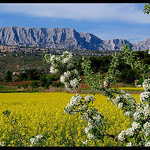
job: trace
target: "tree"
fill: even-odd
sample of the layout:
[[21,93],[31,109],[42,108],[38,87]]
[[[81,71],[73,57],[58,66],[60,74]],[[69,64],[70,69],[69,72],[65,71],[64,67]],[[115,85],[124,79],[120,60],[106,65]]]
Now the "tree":
[[39,80],[41,75],[42,74],[40,70],[36,69],[32,68],[34,69],[30,69],[25,71],[27,75],[27,80]]
[[25,73],[21,73],[18,75],[18,79],[16,80],[21,81],[27,81],[27,73],[23,72]]
[[33,81],[31,84],[32,88],[38,88],[39,86],[39,85],[38,81]]
[[43,74],[40,78],[40,86],[44,87],[47,83],[47,81],[46,74]]
[[144,9],[143,10],[144,14],[148,14],[149,16],[150,12],[150,2],[149,4],[145,4]]
[[4,79],[6,82],[11,82],[12,80],[12,72],[11,71],[7,71],[5,74]]
[[122,82],[126,83],[130,83],[129,84],[134,82],[137,77],[136,75],[136,71],[135,71],[131,69],[126,68],[122,70],[120,76],[119,74],[119,78],[120,78]]

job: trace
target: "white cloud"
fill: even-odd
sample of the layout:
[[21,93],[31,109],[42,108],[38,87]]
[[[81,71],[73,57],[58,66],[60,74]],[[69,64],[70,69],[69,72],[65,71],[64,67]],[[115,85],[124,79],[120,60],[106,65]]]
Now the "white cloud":
[[22,13],[22,14],[35,16],[40,17],[46,17],[63,18],[81,20],[88,20],[105,21],[120,20],[128,22],[141,23],[150,23],[150,16],[144,14],[141,12],[143,11],[138,9],[137,5],[141,5],[142,4],[138,4],[126,3],[128,4],[122,3],[118,3],[120,4],[114,3],[109,4],[101,3],[63,3],[59,4],[55,3],[36,3],[38,4],[32,3],[28,4],[24,3],[24,4],[19,3],[17,4],[0,4],[0,12],[18,13]]

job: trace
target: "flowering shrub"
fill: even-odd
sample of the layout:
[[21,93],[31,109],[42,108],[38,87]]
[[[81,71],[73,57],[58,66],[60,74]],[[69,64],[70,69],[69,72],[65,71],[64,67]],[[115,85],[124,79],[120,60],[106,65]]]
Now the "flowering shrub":
[[[74,63],[73,56],[70,52],[65,52],[60,56],[50,55],[46,55],[45,58],[51,65],[50,70],[51,73],[57,73],[57,72],[61,73],[60,80],[63,84],[64,83],[67,90],[75,90],[76,95],[72,97],[70,101],[64,109],[65,112],[71,115],[75,115],[76,113],[80,113],[82,121],[87,121],[88,125],[85,129],[85,133],[87,134],[87,138],[85,142],[82,143],[87,145],[89,140],[93,140],[102,139],[106,136],[111,137],[115,139],[126,143],[127,146],[150,146],[150,125],[149,127],[150,109],[149,105],[150,97],[150,78],[147,77],[150,73],[150,66],[146,64],[144,66],[129,48],[126,44],[123,49],[123,58],[126,62],[128,64],[134,69],[138,68],[143,78],[145,78],[143,85],[145,92],[141,93],[140,98],[140,103],[136,103],[135,99],[129,94],[124,92],[124,91],[117,88],[111,88],[109,84],[115,84],[117,76],[119,72],[116,68],[118,65],[118,55],[115,53],[113,56],[110,67],[108,71],[103,79],[100,73],[94,74],[91,69],[91,63],[87,58],[83,58],[82,66],[83,72],[86,77],[86,82],[89,87],[89,92],[85,96],[81,96],[78,92],[78,87],[80,83],[81,79],[78,72],[74,67]],[[124,130],[118,135],[111,135],[105,131],[105,124],[104,117],[101,112],[100,112],[92,105],[95,98],[95,91],[103,91],[104,96],[108,97],[108,101],[111,101],[113,105],[117,104],[118,108],[124,112],[124,115],[129,117],[133,120],[131,127]]]

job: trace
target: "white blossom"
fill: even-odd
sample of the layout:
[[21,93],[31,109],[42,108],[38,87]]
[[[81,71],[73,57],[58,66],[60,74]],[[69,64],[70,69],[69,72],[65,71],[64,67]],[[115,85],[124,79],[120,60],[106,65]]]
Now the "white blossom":
[[88,119],[88,113],[85,112],[81,117],[81,120],[86,121],[88,121],[89,117]]
[[95,139],[95,136],[93,134],[89,133],[88,134],[88,138],[91,139]]
[[54,74],[58,72],[58,69],[55,69],[52,65],[50,68],[50,72]]
[[150,147],[150,142],[146,142],[148,143],[145,143],[145,147]]
[[97,115],[92,118],[95,119],[97,121],[99,121],[101,119],[101,115]]
[[118,107],[119,109],[123,109],[123,103],[118,103]]
[[31,138],[30,140],[31,144],[36,144],[37,140],[36,138]]
[[104,81],[104,87],[105,89],[108,85],[107,81]]
[[150,122],[147,121],[143,126],[144,130],[143,131],[145,134],[145,136],[149,136],[150,134]]
[[70,85],[73,87],[78,87],[76,86],[80,83],[79,82],[76,78],[72,80],[70,80]]
[[38,139],[40,139],[44,136],[40,135],[37,135],[36,138]]
[[147,121],[143,126],[143,127],[146,131],[149,127],[150,130],[150,122]]
[[69,92],[71,89],[70,84],[68,82],[64,82],[65,87]]
[[150,91],[150,78],[147,79],[146,78],[142,84],[143,87],[145,91]]
[[135,120],[139,120],[141,116],[139,112],[135,112],[133,116],[133,117]]
[[64,75],[61,75],[60,80],[60,82],[64,83],[66,78],[65,77]]
[[150,102],[150,92],[144,92],[140,94],[140,101],[143,102],[144,101],[148,103]]
[[94,96],[93,95],[89,96],[91,95],[87,95],[85,98],[86,102],[88,102],[94,99]]
[[87,145],[88,144],[88,140],[84,141],[82,141],[82,143],[83,145]]
[[4,146],[4,142],[0,142],[0,146]]
[[77,109],[80,110],[84,110],[88,107],[85,105],[81,106]]
[[145,132],[145,136],[149,136],[150,134],[150,130],[145,130],[144,134]]
[[74,69],[74,71],[75,75],[79,75],[78,71],[76,70],[78,69]]
[[133,142],[130,142],[126,144],[126,147],[130,147],[133,146],[132,143]]
[[126,135],[133,136],[134,134],[134,129],[132,128],[128,128],[126,131]]
[[147,119],[150,115],[150,109],[148,104],[146,105],[145,105],[143,110],[144,118],[145,119]]
[[135,130],[138,128],[140,128],[140,124],[136,122],[133,122],[132,124],[132,128]]
[[88,126],[90,130],[91,129],[93,128],[93,122],[92,124],[89,120],[88,122]]
[[65,64],[69,62],[72,58],[72,56],[73,56],[71,52],[65,51],[67,52],[63,52],[62,57],[63,58],[62,62]]
[[67,78],[69,78],[71,74],[70,71],[66,71],[68,72],[64,72],[64,76]]
[[124,113],[125,116],[129,116],[133,113],[131,111],[127,111],[125,112]]
[[76,94],[74,97],[73,95],[70,101],[70,103],[73,103],[74,105],[78,105],[82,99],[83,97],[80,95]]
[[89,128],[87,127],[85,127],[85,133],[87,134],[89,132]]
[[115,104],[119,102],[121,98],[121,95],[117,95],[116,98],[112,99],[113,104]]
[[51,55],[50,60],[51,61],[53,61],[55,59],[55,55]]
[[120,141],[124,141],[125,139],[126,131],[124,130],[123,129],[119,135],[118,134],[118,138]]

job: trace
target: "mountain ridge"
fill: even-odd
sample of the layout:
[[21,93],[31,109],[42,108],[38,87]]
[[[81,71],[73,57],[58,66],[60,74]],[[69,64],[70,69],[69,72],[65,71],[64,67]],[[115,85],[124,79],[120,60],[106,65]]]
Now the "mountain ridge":
[[120,50],[123,46],[123,44],[128,44],[132,50],[136,51],[137,50],[144,50],[144,51],[150,48],[150,40],[148,37],[146,40],[133,43],[126,39],[121,39],[103,40],[93,34],[89,33],[77,32],[75,29],[71,28],[35,28],[25,27],[13,26],[10,26],[6,27],[0,27],[0,45],[14,45],[18,46],[35,47],[51,48],[66,49],[88,50]]

